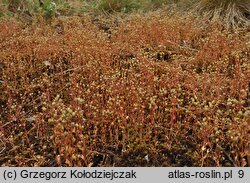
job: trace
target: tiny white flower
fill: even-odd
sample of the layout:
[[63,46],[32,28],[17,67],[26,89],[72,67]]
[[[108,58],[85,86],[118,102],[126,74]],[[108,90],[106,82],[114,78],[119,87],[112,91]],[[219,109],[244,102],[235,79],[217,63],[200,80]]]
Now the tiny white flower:
[[45,64],[43,65],[50,66],[51,66],[51,62],[50,62],[46,60],[47,61],[42,62]]
[[37,116],[33,115],[35,116],[29,116],[25,119],[29,122],[31,122],[35,121]]

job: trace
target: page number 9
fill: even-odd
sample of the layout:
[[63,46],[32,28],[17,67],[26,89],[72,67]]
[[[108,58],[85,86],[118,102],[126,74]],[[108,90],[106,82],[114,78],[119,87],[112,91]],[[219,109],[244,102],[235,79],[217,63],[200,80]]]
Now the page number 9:
[[243,170],[239,170],[238,173],[239,178],[243,178],[244,176],[244,171]]

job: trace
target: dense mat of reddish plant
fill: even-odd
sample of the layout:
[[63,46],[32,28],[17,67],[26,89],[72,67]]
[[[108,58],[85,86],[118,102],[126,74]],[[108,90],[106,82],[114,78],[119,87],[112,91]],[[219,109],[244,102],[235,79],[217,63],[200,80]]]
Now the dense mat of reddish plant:
[[12,21],[0,21],[0,28],[0,165],[5,166],[245,166],[249,165],[250,77],[249,46],[249,37],[246,29],[231,34],[214,25],[202,26],[197,21],[175,17],[171,18],[156,14],[135,15],[125,19],[81,18],[76,17],[53,20],[50,24],[42,22],[34,25],[25,25]]

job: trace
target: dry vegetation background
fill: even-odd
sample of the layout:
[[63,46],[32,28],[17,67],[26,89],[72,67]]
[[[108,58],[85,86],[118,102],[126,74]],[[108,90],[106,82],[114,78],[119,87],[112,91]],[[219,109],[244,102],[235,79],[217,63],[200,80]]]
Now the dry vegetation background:
[[[247,1],[240,16],[230,19],[234,14],[229,15],[221,10],[220,15],[209,10],[205,17],[196,17],[187,12],[183,13],[183,6],[176,4],[155,9],[160,4],[151,4],[144,7],[143,11],[115,13],[115,5],[105,9],[103,4],[92,4],[93,11],[89,12],[80,12],[68,7],[49,9],[44,5],[37,9],[28,9],[27,4],[17,5],[16,12],[8,9],[9,5],[6,0],[1,5],[3,16],[0,20],[0,166],[7,166],[250,166],[250,136],[250,56],[248,7]],[[88,8],[90,1],[85,1],[86,5]],[[74,1],[78,8],[80,2]],[[125,9],[117,7],[120,12]]]

